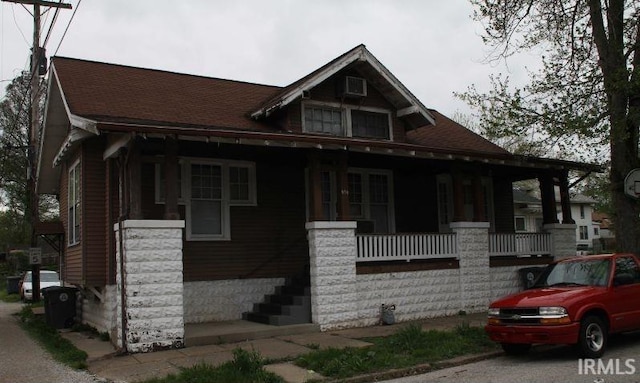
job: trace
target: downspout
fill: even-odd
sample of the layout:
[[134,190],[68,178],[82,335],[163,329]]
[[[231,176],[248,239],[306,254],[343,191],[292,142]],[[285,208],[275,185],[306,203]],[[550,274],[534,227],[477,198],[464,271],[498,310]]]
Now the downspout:
[[120,209],[120,214],[118,218],[119,252],[121,258],[120,263],[121,303],[121,346],[119,353],[127,353],[126,334],[127,321],[126,300],[126,279],[124,274],[125,268],[125,257],[123,241],[123,222],[128,216],[128,212],[129,208],[128,204],[125,205],[127,199],[125,197],[128,190],[128,182],[126,182],[126,168],[128,164],[129,155],[128,151],[125,155],[122,150],[119,157],[120,173],[120,185],[119,189]]

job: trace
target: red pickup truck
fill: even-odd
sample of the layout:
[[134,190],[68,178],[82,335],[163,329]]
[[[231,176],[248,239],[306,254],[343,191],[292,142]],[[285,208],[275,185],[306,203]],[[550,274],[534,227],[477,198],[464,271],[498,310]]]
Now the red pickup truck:
[[604,354],[609,334],[630,331],[640,330],[640,261],[632,254],[609,254],[604,255],[582,256],[563,260],[552,263],[541,273],[532,287],[522,292],[507,296],[491,303],[488,312],[488,323],[484,328],[492,340],[500,343],[507,354],[522,354],[527,352],[532,344],[575,344],[581,356],[588,358],[599,358]]

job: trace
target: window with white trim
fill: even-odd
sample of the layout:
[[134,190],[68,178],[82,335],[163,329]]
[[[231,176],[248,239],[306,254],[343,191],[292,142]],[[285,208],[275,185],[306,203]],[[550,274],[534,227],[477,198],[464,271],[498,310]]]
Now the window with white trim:
[[345,137],[373,138],[377,139],[392,140],[391,111],[381,108],[354,106],[336,103],[302,102],[303,114],[303,132],[319,133]]
[[70,167],[68,175],[68,244],[73,245],[78,244],[80,240],[80,216],[81,190],[80,183],[81,165],[79,160],[75,164]]
[[[370,221],[373,227],[373,233],[390,233],[395,230],[392,175],[391,171],[375,169],[349,168],[348,173],[349,206],[351,219],[361,221]],[[334,171],[321,171],[321,192],[323,219],[333,221],[337,216],[337,178]]]
[[[442,174],[437,176],[437,187],[438,209],[439,218],[438,219],[440,232],[446,232],[450,231],[449,224],[452,220],[453,216],[453,184],[451,175],[447,174]],[[475,212],[474,206],[475,202],[473,185],[471,177],[462,179],[463,203],[463,219],[467,221],[473,221]],[[484,204],[486,219],[493,228],[494,225],[494,214],[493,193],[492,180],[488,177],[481,177],[481,183],[484,196],[483,204]]]
[[587,226],[579,226],[579,236],[580,240],[588,240],[589,238],[589,231]]
[[516,232],[526,232],[526,224],[525,217],[521,216],[515,216],[514,219],[515,224],[515,228]]
[[[179,203],[185,205],[186,219],[186,238],[191,241],[230,240],[230,207],[237,206],[257,206],[257,200],[255,170],[255,164],[251,162],[210,159],[181,158],[178,170],[178,187]],[[161,163],[156,165],[155,183],[156,187],[156,204],[164,203],[164,167]]]

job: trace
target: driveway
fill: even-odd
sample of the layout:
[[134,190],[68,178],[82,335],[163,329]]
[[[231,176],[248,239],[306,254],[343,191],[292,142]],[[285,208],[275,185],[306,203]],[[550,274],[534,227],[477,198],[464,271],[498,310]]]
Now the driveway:
[[18,326],[17,320],[12,314],[19,312],[22,305],[18,303],[7,303],[0,301],[0,383],[40,383],[44,382],[59,383],[95,383],[104,381],[85,372],[72,369],[53,360],[49,354]]

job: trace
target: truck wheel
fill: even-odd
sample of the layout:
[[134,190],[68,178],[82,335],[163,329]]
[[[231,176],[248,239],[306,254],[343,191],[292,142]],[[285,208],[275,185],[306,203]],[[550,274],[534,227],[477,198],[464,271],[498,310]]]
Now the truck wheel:
[[524,344],[506,343],[502,343],[501,345],[503,349],[506,354],[515,356],[522,355],[526,354],[529,350],[531,348],[531,344]]
[[580,333],[579,334],[578,346],[581,356],[592,359],[599,358],[604,354],[607,343],[608,334],[607,333],[607,329],[602,320],[596,316],[588,316],[581,321]]

